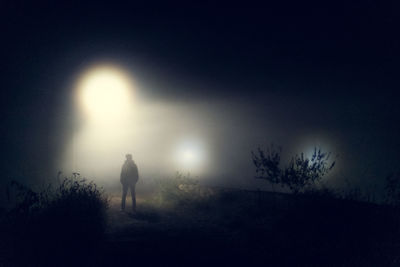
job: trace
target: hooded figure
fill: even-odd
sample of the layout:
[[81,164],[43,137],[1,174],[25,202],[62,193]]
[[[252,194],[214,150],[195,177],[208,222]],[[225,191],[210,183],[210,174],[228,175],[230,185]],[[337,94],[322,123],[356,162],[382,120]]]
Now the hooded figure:
[[132,211],[136,213],[136,208],[135,187],[137,182],[139,178],[138,170],[137,166],[132,159],[132,155],[127,153],[126,158],[126,159],[122,167],[120,178],[120,179],[122,186],[122,191],[121,210],[123,211],[125,208],[126,197],[128,189],[130,189],[132,198]]

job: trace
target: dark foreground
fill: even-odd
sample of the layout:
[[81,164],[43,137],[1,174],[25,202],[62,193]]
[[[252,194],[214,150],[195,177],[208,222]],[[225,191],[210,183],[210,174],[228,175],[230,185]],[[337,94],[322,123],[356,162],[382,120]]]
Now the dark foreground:
[[[138,210],[135,215],[119,211],[119,197],[113,197],[108,212],[108,225],[105,235],[93,242],[82,243],[79,236],[85,236],[85,231],[81,232],[73,242],[58,248],[65,249],[64,253],[40,251],[42,258],[37,260],[37,253],[25,254],[26,259],[13,259],[3,260],[3,266],[23,265],[30,266],[138,266],[283,266],[400,266],[400,251],[399,212],[393,207],[336,199],[319,195],[296,196],[292,195],[238,191],[226,191],[200,199],[193,200],[187,199],[161,202],[148,199],[138,201]],[[38,239],[32,246],[43,246],[52,248]],[[58,240],[55,236],[44,240]]]
[[216,200],[194,203],[190,206],[171,207],[170,209],[161,209],[142,202],[136,215],[118,212],[117,198],[112,204],[110,211],[111,225],[98,255],[95,265],[109,266],[119,264],[155,266],[200,266],[233,265],[252,266],[256,265],[279,266],[400,266],[399,225],[397,215],[391,208],[358,202],[328,199],[318,196],[299,196],[238,192],[224,192]]

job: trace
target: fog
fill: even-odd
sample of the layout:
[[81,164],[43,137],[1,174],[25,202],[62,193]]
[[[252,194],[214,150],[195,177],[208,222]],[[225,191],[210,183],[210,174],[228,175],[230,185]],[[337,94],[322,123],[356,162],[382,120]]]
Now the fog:
[[106,182],[119,179],[120,168],[127,153],[131,153],[139,168],[142,178],[171,174],[175,171],[190,172],[194,175],[207,176],[213,170],[210,150],[215,134],[212,128],[204,127],[207,122],[198,110],[206,107],[191,107],[170,104],[150,103],[139,103],[125,119],[113,124],[91,124],[83,125],[78,129],[74,139],[66,146],[64,168],[72,171],[74,162],[76,162],[76,170],[85,176],[99,181]]
[[[267,188],[269,184],[254,179],[254,168],[251,158],[251,151],[272,144],[283,147],[283,160],[288,160],[293,154],[304,152],[309,158],[314,148],[318,147],[327,152],[331,152],[333,161],[339,152],[340,142],[335,134],[322,129],[308,130],[302,125],[298,125],[300,121],[290,118],[294,112],[281,104],[287,102],[296,103],[302,100],[299,96],[284,96],[275,93],[263,94],[261,101],[255,95],[253,99],[247,98],[211,96],[182,97],[178,95],[166,97],[155,94],[150,84],[141,83],[132,79],[132,87],[128,88],[129,105],[122,109],[118,102],[113,106],[107,102],[99,102],[99,117],[94,116],[83,107],[79,90],[71,90],[73,102],[69,104],[68,116],[73,118],[73,127],[63,130],[66,137],[61,147],[55,170],[61,170],[66,175],[78,171],[82,176],[93,180],[102,185],[113,186],[118,185],[120,169],[126,153],[131,153],[138,166],[142,183],[150,183],[156,178],[172,176],[177,171],[197,177],[201,183],[209,185],[219,185],[231,187]],[[170,85],[158,82],[156,86],[159,92]],[[299,119],[302,124],[310,123],[309,119]],[[344,164],[339,161],[337,169],[343,169]],[[174,94],[185,89],[168,90]],[[96,94],[87,101],[96,101]],[[199,82],[194,87],[207,86]],[[116,64],[121,71],[129,72]],[[334,172],[325,179],[332,179]],[[86,71],[81,75],[77,75],[79,81]],[[74,87],[78,86],[80,82],[74,82]],[[108,107],[114,114],[107,112]],[[213,91],[208,87],[206,92]],[[120,108],[119,113],[114,110]]]
[[[279,84],[272,78],[266,77],[264,84],[253,83],[247,78],[248,83],[237,83],[238,77],[231,82],[212,80],[208,77],[194,77],[184,72],[171,71],[167,66],[136,60],[133,64],[134,55],[127,53],[122,57],[117,57],[109,61],[129,78],[132,87],[126,102],[110,113],[106,96],[98,100],[107,108],[100,112],[101,116],[91,117],[83,107],[76,89],[81,78],[104,58],[106,63],[112,56],[103,57],[95,55],[92,60],[80,65],[74,64],[53,70],[59,74],[54,92],[54,103],[44,103],[50,113],[41,112],[35,106],[27,122],[25,138],[18,146],[23,153],[12,155],[14,163],[8,167],[8,180],[15,179],[31,184],[43,184],[54,181],[59,170],[67,177],[76,170],[83,176],[100,184],[115,187],[119,186],[119,173],[126,154],[131,153],[139,168],[141,183],[152,183],[155,178],[170,177],[178,171],[198,177],[200,183],[215,186],[270,189],[265,181],[254,179],[255,169],[251,159],[251,151],[274,144],[282,147],[283,165],[295,154],[303,152],[308,157],[316,146],[332,154],[331,159],[336,161],[335,169],[322,180],[334,186],[354,185],[376,188],[393,169],[398,158],[396,148],[398,142],[397,133],[391,124],[383,123],[397,117],[397,110],[393,102],[387,102],[389,90],[378,95],[368,92],[359,96],[353,85],[337,82],[327,85],[313,85],[305,91],[302,86],[290,80]],[[376,102],[374,107],[369,104],[372,98]],[[49,118],[50,123],[42,122],[44,118]]]

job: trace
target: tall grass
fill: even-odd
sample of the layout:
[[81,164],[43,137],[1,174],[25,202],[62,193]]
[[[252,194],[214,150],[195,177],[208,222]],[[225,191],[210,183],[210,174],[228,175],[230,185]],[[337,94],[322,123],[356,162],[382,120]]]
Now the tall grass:
[[53,266],[68,265],[82,265],[85,261],[90,259],[89,255],[93,252],[96,246],[103,237],[105,231],[107,218],[106,213],[108,206],[108,200],[102,188],[98,188],[96,184],[76,176],[72,178],[65,178],[58,187],[49,186],[40,192],[36,192],[17,182],[11,183],[18,193],[18,201],[15,207],[3,216],[2,224],[3,236],[3,244],[8,250],[6,254],[10,262],[25,265]]
[[156,200],[159,205],[166,207],[173,207],[189,205],[199,197],[198,190],[199,186],[198,184],[198,180],[190,175],[189,173],[185,175],[177,171],[174,177],[169,177],[161,178],[156,181]]

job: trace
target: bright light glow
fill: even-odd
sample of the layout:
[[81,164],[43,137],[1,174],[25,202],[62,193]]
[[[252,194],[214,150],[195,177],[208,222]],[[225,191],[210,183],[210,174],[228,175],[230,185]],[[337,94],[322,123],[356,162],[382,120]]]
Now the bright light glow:
[[132,83],[126,74],[114,66],[105,65],[96,67],[85,73],[79,81],[77,86],[78,92],[78,96],[80,104],[87,116],[92,120],[107,122],[117,120],[122,115],[127,112],[131,103]]
[[187,140],[180,143],[177,147],[176,154],[175,153],[176,168],[182,171],[197,172],[201,171],[204,166],[205,156],[205,151],[203,146],[200,142],[192,140]]
[[186,151],[184,151],[182,157],[183,155],[183,159],[186,161],[191,162],[195,160],[196,159],[196,155],[195,155],[194,151],[188,150]]

